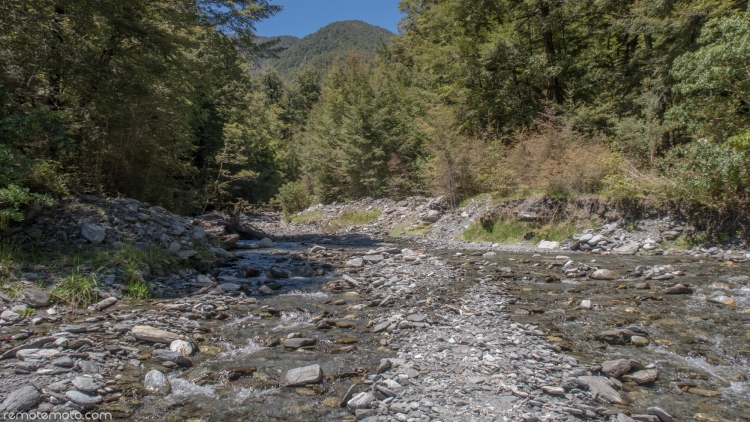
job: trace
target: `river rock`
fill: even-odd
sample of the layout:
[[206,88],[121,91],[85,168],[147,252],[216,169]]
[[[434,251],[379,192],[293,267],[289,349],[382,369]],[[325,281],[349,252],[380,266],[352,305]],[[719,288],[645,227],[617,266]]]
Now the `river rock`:
[[199,257],[200,255],[197,251],[193,250],[181,250],[176,253],[176,254],[180,259],[185,260],[186,260]]
[[637,421],[629,416],[624,414],[625,413],[619,413],[617,416],[617,422],[637,422]]
[[560,396],[565,394],[565,392],[564,388],[557,386],[542,386],[542,390],[546,393],[552,395],[556,395]]
[[612,377],[616,378],[624,374],[628,373],[631,369],[631,361],[624,359],[619,359],[617,360],[607,361],[601,364],[602,368],[601,371],[605,374]]
[[170,345],[170,350],[173,352],[178,353],[183,356],[188,357],[192,355],[195,351],[194,347],[190,342],[182,340],[173,340]]
[[383,255],[377,254],[373,254],[375,255],[365,255],[363,258],[364,261],[370,263],[377,263],[383,261],[384,258]]
[[274,242],[269,238],[266,237],[262,239],[257,243],[258,247],[263,248],[272,248],[276,246]]
[[691,294],[693,293],[693,289],[686,286],[682,284],[677,284],[673,286],[662,290],[661,293],[664,294]]
[[0,405],[0,412],[21,412],[26,411],[34,407],[41,399],[41,394],[34,386],[24,386],[14,391],[9,395],[6,398]]
[[578,378],[579,383],[588,388],[591,393],[612,403],[617,404],[625,404],[625,402],[617,391],[612,388],[608,379],[603,377],[593,376],[582,376]]
[[74,390],[68,390],[65,395],[67,399],[76,404],[85,408],[89,408],[97,405],[102,402],[102,397],[98,395],[92,395],[86,394],[80,391]]
[[607,330],[594,336],[596,340],[605,342],[609,344],[625,344],[632,336],[634,333],[628,330],[618,329],[613,330]]
[[283,345],[284,347],[296,349],[302,347],[313,345],[316,343],[316,340],[311,338],[291,338],[283,341]]
[[636,372],[632,374],[623,376],[624,380],[636,382],[638,385],[642,384],[646,384],[655,382],[658,378],[659,374],[658,370],[654,369],[648,369]]
[[116,297],[112,296],[112,297],[107,298],[93,305],[93,308],[97,310],[103,310],[113,305],[119,301]]
[[165,349],[157,349],[152,352],[152,357],[162,361],[170,361],[184,367],[191,367],[193,364],[191,360],[185,357],[179,353],[169,350]]
[[348,261],[344,264],[348,267],[352,267],[356,268],[363,267],[364,265],[364,260],[361,258],[353,258]]
[[612,271],[605,269],[600,269],[596,271],[591,275],[591,279],[598,280],[613,280],[617,277],[615,275]]
[[640,245],[636,243],[630,243],[613,249],[613,253],[620,255],[634,255],[639,251],[640,247]]
[[733,298],[723,295],[718,294],[720,295],[714,295],[709,297],[708,299],[710,302],[727,305],[728,306],[735,306],[735,301]]
[[20,315],[17,313],[10,310],[5,310],[0,314],[0,318],[6,321],[13,322],[14,322],[20,319]]
[[78,390],[87,393],[93,393],[97,391],[100,387],[98,383],[91,378],[87,377],[79,376],[73,379],[72,382],[73,386]]
[[369,408],[372,403],[377,399],[371,392],[361,392],[356,395],[350,400],[347,403],[347,407],[350,411],[354,412],[359,409],[364,409]]
[[175,340],[180,339],[180,335],[167,331],[148,326],[134,326],[131,331],[134,337],[141,340],[157,343],[162,343],[169,344]]
[[310,366],[295,368],[290,370],[284,375],[282,384],[286,386],[297,386],[316,383],[320,382],[323,377],[323,372],[319,365],[315,364]]
[[49,295],[45,292],[41,290],[37,289],[23,289],[22,294],[26,303],[30,306],[36,308],[44,307],[50,304],[50,299]]
[[171,390],[171,385],[169,381],[165,375],[161,371],[157,370],[150,370],[146,375],[144,379],[144,388],[149,391],[153,393],[162,394],[168,394]]
[[657,416],[662,422],[674,422],[674,418],[668,413],[659,407],[649,407],[647,410],[649,414]]
[[373,333],[378,333],[384,331],[391,325],[391,321],[385,321],[374,326],[372,330]]
[[260,295],[273,295],[274,293],[273,289],[266,285],[264,285],[260,287],[257,292]]
[[630,337],[630,343],[633,345],[637,347],[644,347],[649,345],[650,341],[647,337],[638,335],[633,335],[635,336]]
[[106,229],[102,226],[88,223],[84,223],[81,227],[81,235],[92,244],[99,244],[103,242],[105,238],[106,234]]
[[560,247],[560,242],[541,240],[537,246],[540,249],[556,249]]

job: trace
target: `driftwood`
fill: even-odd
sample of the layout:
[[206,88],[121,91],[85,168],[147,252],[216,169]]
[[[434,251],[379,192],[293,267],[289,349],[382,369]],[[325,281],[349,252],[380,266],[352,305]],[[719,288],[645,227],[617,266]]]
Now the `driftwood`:
[[242,240],[259,240],[269,236],[251,226],[249,227],[243,226],[240,220],[241,211],[241,207],[236,207],[231,213],[229,222],[225,224],[225,232],[229,234],[238,234]]

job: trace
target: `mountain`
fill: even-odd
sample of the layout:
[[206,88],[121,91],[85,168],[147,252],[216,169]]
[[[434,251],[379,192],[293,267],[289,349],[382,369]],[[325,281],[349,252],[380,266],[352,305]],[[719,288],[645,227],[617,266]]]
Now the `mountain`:
[[299,37],[287,35],[275,37],[255,36],[255,42],[259,44],[269,41],[278,39],[280,40],[276,47],[286,48],[285,49],[290,47],[301,40]]
[[[265,64],[278,70],[281,75],[290,76],[294,71],[310,66],[320,69],[326,69],[334,60],[347,54],[351,51],[366,56],[375,56],[378,48],[382,43],[388,43],[393,33],[385,29],[360,21],[353,20],[349,21],[340,21],[327,25],[316,32],[296,41],[291,40],[296,37],[287,36],[277,37],[282,39],[280,46],[285,46],[288,42],[288,48],[280,53],[278,58],[268,60]],[[266,40],[273,38],[257,37]]]

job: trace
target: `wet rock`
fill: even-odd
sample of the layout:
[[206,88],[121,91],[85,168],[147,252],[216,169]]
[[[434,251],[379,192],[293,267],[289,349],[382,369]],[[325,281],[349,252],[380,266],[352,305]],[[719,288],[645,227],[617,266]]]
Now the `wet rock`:
[[274,242],[270,239],[266,237],[262,239],[257,243],[258,247],[263,248],[272,248],[276,246]]
[[644,347],[649,345],[650,344],[650,340],[646,337],[638,335],[635,335],[630,338],[630,343],[635,346],[638,347]]
[[50,302],[50,298],[48,294],[42,290],[36,289],[24,289],[22,292],[25,301],[30,307],[37,308],[44,307],[48,306]]
[[222,291],[225,292],[233,292],[238,291],[243,287],[238,284],[234,283],[224,283],[217,286],[216,285],[216,290]]
[[383,373],[389,370],[392,366],[392,362],[388,359],[381,359],[381,360],[378,367],[376,372],[379,374]]
[[372,333],[377,333],[385,331],[391,324],[391,322],[390,321],[386,321],[375,325],[372,329]]
[[274,278],[279,279],[284,279],[289,278],[289,273],[282,269],[278,267],[274,266],[269,271],[270,275]]
[[638,384],[647,384],[655,382],[658,378],[659,374],[658,370],[654,369],[648,369],[636,372],[630,375],[625,375],[623,378],[628,381],[632,381]]
[[618,404],[626,404],[620,395],[611,385],[607,378],[594,376],[582,376],[577,378],[580,384],[588,388],[591,393],[611,403]]
[[617,329],[613,330],[607,330],[594,336],[596,340],[616,345],[621,344],[625,344],[632,336],[634,333],[628,330]]
[[191,343],[187,341],[181,340],[173,340],[170,345],[170,350],[173,352],[178,353],[183,356],[188,357],[192,355],[195,351],[195,349]]
[[274,293],[273,289],[272,289],[266,285],[264,285],[260,287],[257,292],[260,295],[273,295]]
[[72,383],[75,388],[80,391],[87,393],[91,393],[95,392],[100,388],[99,384],[92,379],[88,377],[78,376],[73,379]]
[[153,393],[162,394],[168,394],[171,390],[171,385],[169,381],[165,375],[161,371],[155,370],[150,370],[146,375],[144,379],[144,388],[149,391]]
[[287,339],[282,342],[284,347],[296,349],[302,347],[314,345],[316,342],[316,340],[311,338],[290,338],[292,339]]
[[636,422],[634,419],[629,416],[622,413],[619,413],[617,416],[617,422]]
[[653,406],[655,407],[649,407],[647,410],[649,414],[657,416],[662,422],[674,422],[674,420],[672,416],[661,408],[657,407]]
[[99,244],[103,242],[106,236],[106,229],[102,226],[88,223],[84,223],[81,227],[81,235],[92,244]]
[[298,386],[317,383],[321,381],[323,377],[323,372],[319,365],[315,364],[310,366],[295,368],[288,371],[283,378],[282,384],[286,386]]
[[86,394],[80,391],[74,390],[70,390],[66,392],[65,397],[72,402],[82,407],[87,408],[94,407],[102,402],[102,397],[98,395],[92,395]]
[[368,392],[363,392],[356,395],[351,399],[347,403],[347,407],[350,411],[354,412],[359,409],[364,409],[369,408],[372,403],[377,399],[372,393]]
[[628,373],[631,369],[631,361],[624,359],[620,359],[616,360],[603,362],[601,371],[608,376],[616,378],[624,374]]
[[105,299],[93,305],[93,308],[97,310],[103,310],[117,303],[118,302],[117,298],[113,296]]
[[134,326],[131,331],[134,337],[141,340],[157,343],[161,343],[170,344],[172,341],[180,339],[180,335],[167,331],[148,326]]
[[191,367],[193,364],[191,360],[185,357],[179,353],[169,350],[165,349],[157,349],[152,352],[152,357],[153,357],[164,362],[168,361],[176,363],[178,365],[185,367]]
[[662,290],[661,291],[662,294],[693,294],[693,289],[682,284],[677,284],[673,286]]
[[22,412],[33,408],[41,399],[41,394],[34,386],[24,386],[12,392],[0,405],[0,412]]
[[591,275],[591,279],[598,280],[613,280],[617,278],[615,274],[611,271],[606,269],[600,269],[596,271]]
[[717,295],[709,296],[708,301],[729,306],[735,306],[735,301],[733,298],[723,295]]

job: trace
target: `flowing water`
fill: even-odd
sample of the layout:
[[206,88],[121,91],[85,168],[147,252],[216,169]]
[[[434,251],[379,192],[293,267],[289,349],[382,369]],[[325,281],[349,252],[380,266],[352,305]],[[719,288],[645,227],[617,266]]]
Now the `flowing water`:
[[[679,420],[750,420],[750,275],[747,264],[708,262],[690,258],[657,256],[639,257],[572,255],[574,261],[615,271],[621,278],[610,281],[587,280],[578,278],[566,278],[555,255],[501,254],[494,258],[454,257],[452,263],[472,269],[477,277],[494,273],[496,268],[509,267],[514,269],[513,277],[504,278],[508,291],[519,299],[510,309],[513,319],[519,322],[533,324],[549,331],[549,339],[583,363],[594,365],[621,358],[638,360],[645,364],[654,363],[660,372],[659,381],[649,387],[626,383],[624,389],[631,400],[631,409],[645,413],[647,407],[656,405],[672,411]],[[643,330],[651,341],[648,346],[612,345],[595,340],[593,336],[607,330],[626,327]],[[685,275],[662,281],[648,280],[649,289],[635,289],[643,280],[631,275],[637,266],[653,267],[671,265],[675,272],[681,271]],[[694,289],[694,294],[663,294],[659,291],[676,283],[687,285]],[[717,295],[727,296],[734,300],[734,306],[710,302],[708,298]],[[549,282],[548,274],[559,277],[559,281]],[[590,308],[581,306],[583,300],[591,300]]]
[[[656,365],[660,372],[659,381],[649,387],[626,383],[623,387],[634,413],[644,413],[647,406],[659,405],[672,411],[679,420],[750,420],[750,363],[750,278],[746,264],[732,265],[671,257],[627,257],[576,255],[572,259],[615,271],[621,278],[610,282],[565,277],[554,255],[536,256],[529,253],[499,253],[496,257],[456,256],[455,251],[438,253],[451,263],[465,268],[478,279],[493,274],[493,283],[502,283],[517,300],[509,309],[515,321],[536,325],[549,332],[548,339],[584,364],[595,365],[618,358],[629,358]],[[245,250],[237,252],[241,260],[222,270],[225,281],[230,281],[238,268],[249,265],[264,271],[276,266],[293,274],[275,296],[260,297],[258,303],[242,309],[244,315],[233,320],[201,322],[212,330],[190,369],[171,372],[172,392],[165,397],[145,396],[132,400],[136,420],[191,420],[219,421],[242,420],[341,420],[352,417],[334,398],[323,401],[323,397],[342,397],[352,383],[363,382],[365,374],[372,372],[382,358],[395,356],[393,351],[380,345],[381,335],[372,334],[366,325],[378,310],[360,305],[363,297],[331,293],[323,287],[337,276],[335,271],[317,272],[296,254],[302,250],[299,243],[283,243],[273,250]],[[277,386],[284,370],[319,363],[328,381],[314,388],[281,389]],[[596,334],[616,327],[637,327],[648,334],[649,346],[611,345],[594,340]],[[670,265],[685,275],[666,281],[649,280],[650,289],[633,289],[641,280],[627,275],[638,266],[657,266]],[[314,346],[294,350],[272,345],[269,340],[294,334],[319,340]],[[689,285],[696,291],[691,295],[664,295],[658,291],[677,282]],[[322,317],[351,322],[327,331],[315,328]],[[146,371],[159,365],[146,361],[146,367],[120,379],[137,385]],[[717,292],[735,299],[735,306],[720,305],[706,300]],[[371,245],[346,246],[347,254],[361,253]],[[513,277],[497,277],[500,267],[512,267]],[[591,308],[580,306],[582,300],[591,300]],[[444,294],[462,294],[454,288]],[[255,283],[267,282],[261,275]],[[548,283],[551,274],[558,280]]]

